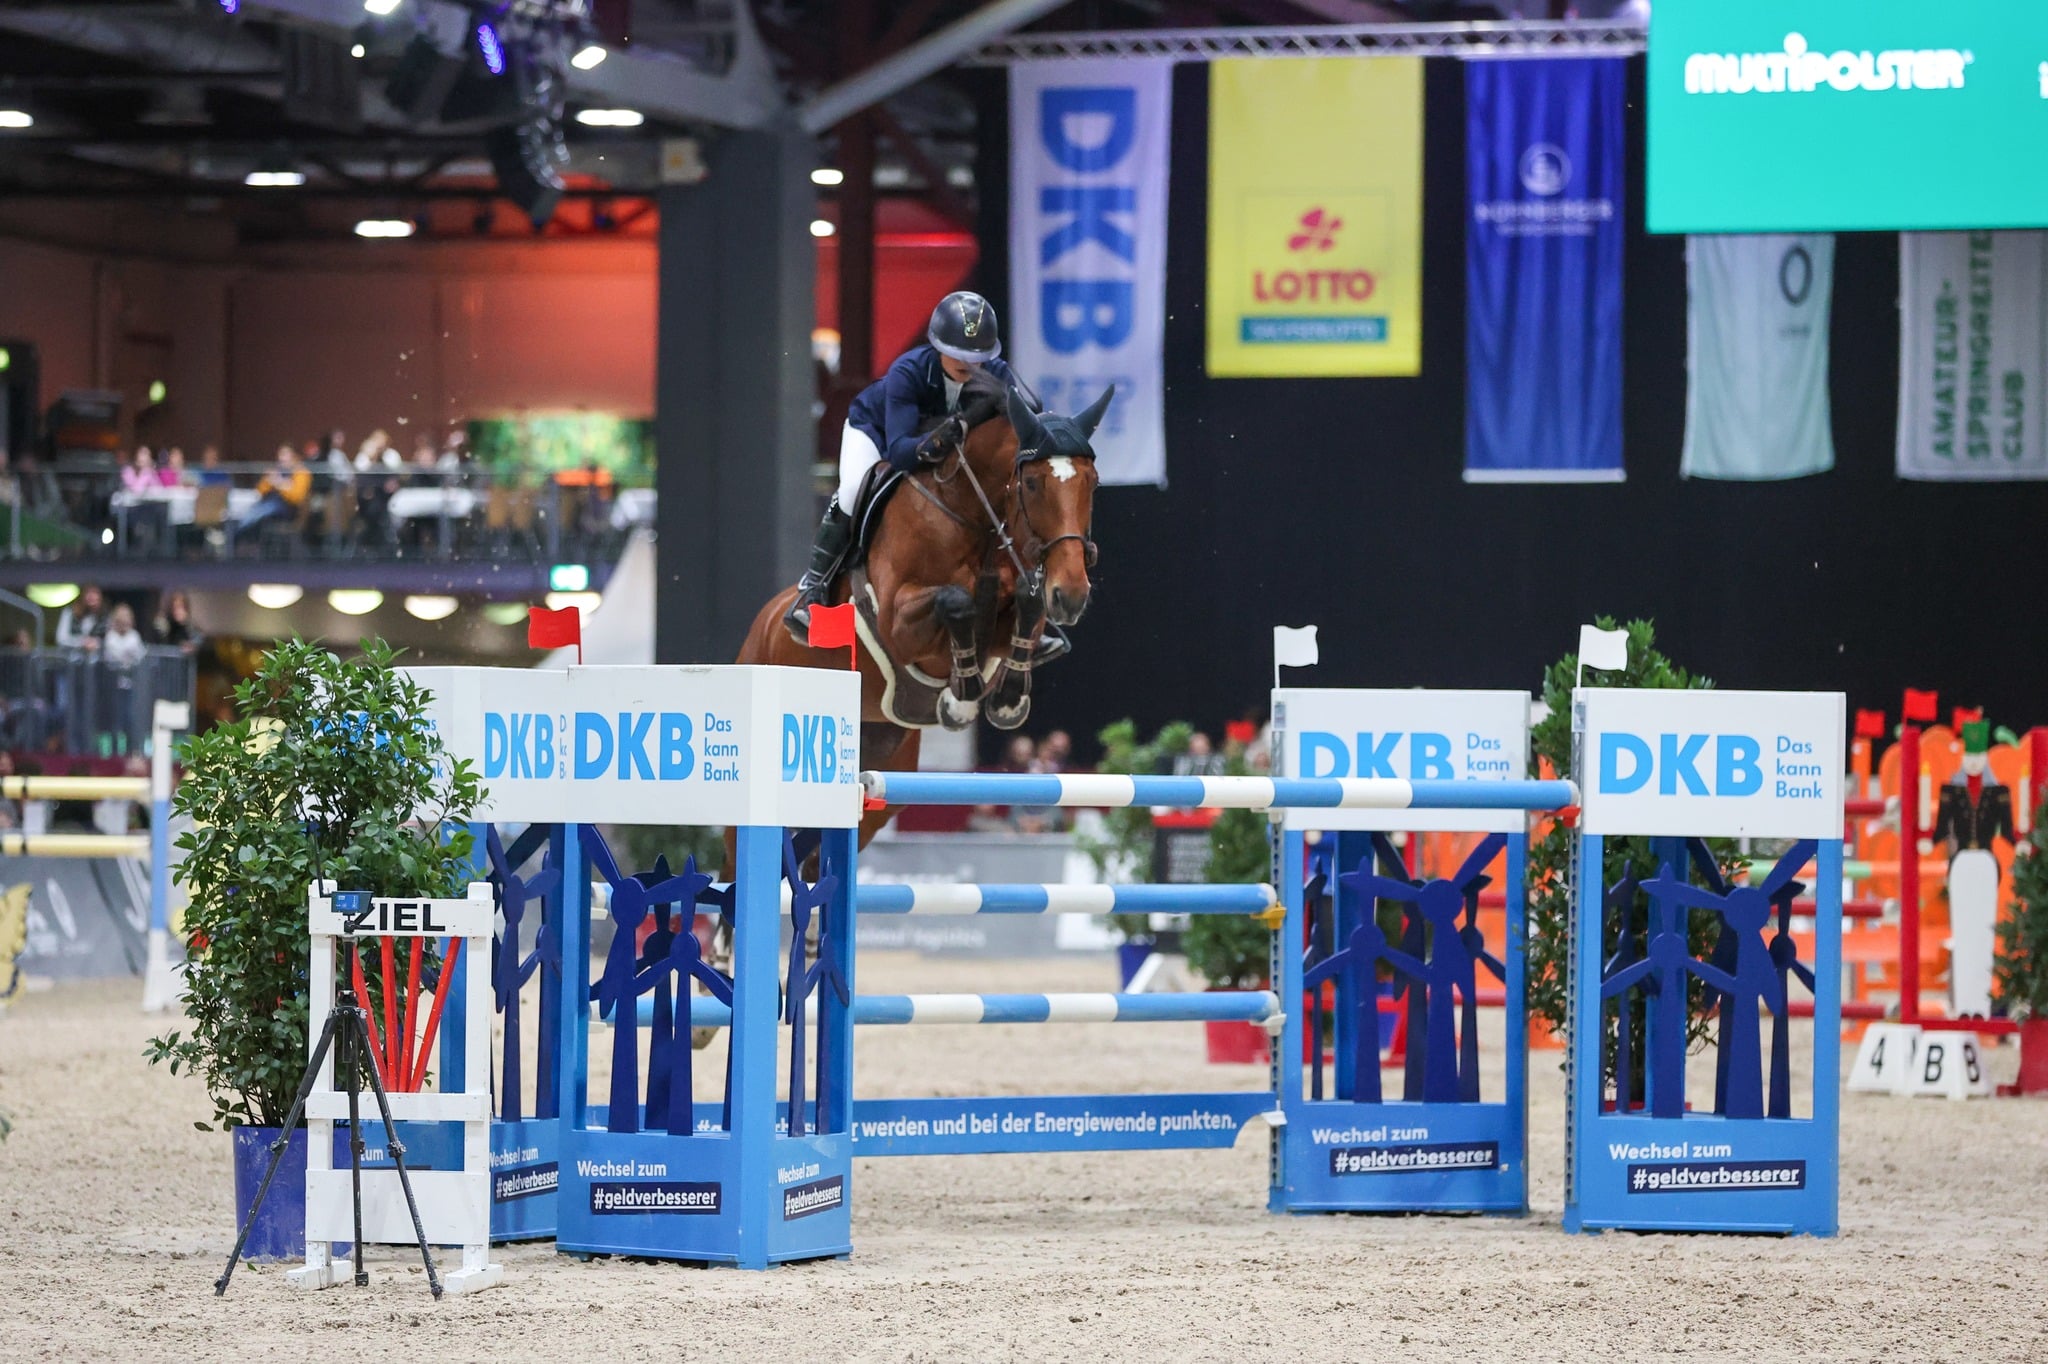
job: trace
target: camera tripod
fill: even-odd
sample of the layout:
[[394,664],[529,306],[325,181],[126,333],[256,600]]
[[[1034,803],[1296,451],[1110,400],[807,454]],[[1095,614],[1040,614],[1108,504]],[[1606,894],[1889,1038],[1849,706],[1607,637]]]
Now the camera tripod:
[[366,1148],[360,1133],[359,1099],[362,1071],[367,1070],[425,1268],[433,1298],[440,1299],[444,1289],[426,1238],[387,1095],[373,1058],[365,1011],[352,988],[339,987],[290,1112],[272,1148],[271,1159],[223,1273],[215,1283],[216,1296],[224,1294],[307,1101],[330,1049],[334,1052],[336,1066],[344,1074],[347,1093],[354,1222],[353,1277],[356,1287],[367,1286],[368,1276],[363,1267],[362,1159]]

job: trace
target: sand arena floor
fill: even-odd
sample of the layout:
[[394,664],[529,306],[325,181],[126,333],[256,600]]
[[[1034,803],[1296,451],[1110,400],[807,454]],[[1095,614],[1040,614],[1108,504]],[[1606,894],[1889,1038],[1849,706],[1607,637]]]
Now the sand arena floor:
[[[0,1022],[0,1103],[16,1124],[0,1151],[0,1360],[891,1360],[1634,1360],[1675,1355],[1704,1360],[2048,1361],[2048,1102],[1844,1099],[1841,1234],[1836,1240],[1565,1234],[1560,1229],[1564,1104],[1558,1052],[1532,1057],[1531,1218],[1277,1218],[1264,1211],[1265,1136],[1256,1125],[1229,1151],[857,1161],[853,1258],[757,1274],[624,1260],[574,1261],[544,1245],[503,1248],[506,1287],[437,1305],[397,1247],[374,1251],[372,1288],[299,1295],[272,1269],[243,1267],[224,1301],[210,1292],[233,1238],[227,1142],[191,1126],[211,1113],[199,1084],[145,1066],[143,1040],[166,1024],[137,1012],[138,983],[61,986],[22,998]],[[863,1029],[857,1077],[862,1095],[1258,1087],[1263,1070],[1205,1065],[1195,1025]],[[1103,989],[1109,966],[1096,960],[963,964],[863,953],[865,991]],[[1990,1053],[1995,1074],[2009,1080],[2016,1060],[2010,1048]]]

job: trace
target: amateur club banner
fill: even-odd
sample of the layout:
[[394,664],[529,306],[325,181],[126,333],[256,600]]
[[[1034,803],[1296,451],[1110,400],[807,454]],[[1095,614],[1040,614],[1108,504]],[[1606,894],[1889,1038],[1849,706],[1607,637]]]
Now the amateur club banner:
[[1622,442],[1625,66],[1622,59],[1476,60],[1467,63],[1468,251],[1466,478],[1468,482],[1613,482],[1624,478]]
[[2048,309],[2048,232],[1909,233],[1901,236],[1901,338],[1897,473],[1902,480],[1981,481],[2048,478],[2048,445],[2044,445],[2040,408],[2048,367],[2040,322]]
[[1052,411],[1070,414],[1084,408],[1112,383],[1117,394],[1092,440],[1103,484],[1166,484],[1163,416],[1166,226],[1172,65],[1164,60],[1026,61],[1010,68],[1012,163],[1009,358]]
[[1210,67],[1210,189],[1207,298],[1207,372],[1214,377],[1414,376],[1421,370],[1421,248],[1423,76],[1421,58],[1346,58],[1219,60]]

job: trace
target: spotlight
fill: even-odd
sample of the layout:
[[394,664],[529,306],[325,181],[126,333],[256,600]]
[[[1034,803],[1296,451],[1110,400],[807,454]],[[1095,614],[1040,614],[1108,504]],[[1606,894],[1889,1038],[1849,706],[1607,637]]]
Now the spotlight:
[[836,227],[831,221],[824,219],[815,219],[810,224],[810,231],[813,236],[820,239],[832,237],[836,232]]
[[571,65],[579,70],[590,70],[601,64],[608,55],[607,49],[601,45],[593,42],[582,46],[571,58]]
[[241,0],[218,0],[219,6],[223,13],[231,16],[237,14],[241,7]]
[[0,129],[18,130],[33,127],[34,119],[28,112],[17,109],[0,109]]
[[400,7],[402,0],[364,0],[363,8],[369,14],[380,17],[385,17],[391,15]]
[[822,167],[813,170],[810,177],[813,184],[822,187],[835,187],[841,185],[844,180],[844,172],[836,168]]
[[361,43],[354,43],[350,49],[351,58],[362,59],[366,53],[365,45]]
[[411,237],[416,232],[416,225],[412,220],[398,219],[363,219],[356,223],[354,229],[355,235],[368,239],[401,239]]
[[502,194],[523,210],[536,228],[544,226],[550,219],[565,188],[559,169],[568,163],[568,152],[559,122],[543,115],[510,127],[495,128],[487,135],[486,146]]
[[327,600],[331,608],[343,614],[357,616],[368,614],[382,605],[383,593],[376,589],[336,589],[329,592]]
[[280,151],[262,156],[244,178],[244,184],[251,187],[296,187],[304,184],[307,177],[291,160],[287,153]]
[[279,610],[287,608],[298,602],[303,597],[303,587],[296,584],[270,584],[256,583],[249,586],[246,593],[253,604],[266,609]]
[[644,115],[637,110],[625,109],[589,108],[578,111],[575,118],[580,125],[591,127],[632,128],[641,126],[645,123]]
[[487,70],[492,76],[502,75],[506,66],[505,50],[497,30],[489,21],[477,23],[474,33],[477,49]]
[[409,614],[420,620],[430,622],[442,620],[455,613],[459,606],[458,600],[453,596],[437,595],[407,595],[404,600],[404,607]]

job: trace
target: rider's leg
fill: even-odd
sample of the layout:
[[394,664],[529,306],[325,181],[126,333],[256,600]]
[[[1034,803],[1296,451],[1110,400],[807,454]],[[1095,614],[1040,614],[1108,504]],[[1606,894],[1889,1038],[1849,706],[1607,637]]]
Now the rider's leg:
[[843,428],[840,462],[840,483],[833,500],[828,504],[814,543],[810,566],[800,581],[798,595],[784,618],[785,627],[798,643],[808,645],[809,609],[826,601],[839,566],[851,542],[853,530],[851,517],[854,501],[869,469],[881,460],[873,440],[850,424]]

